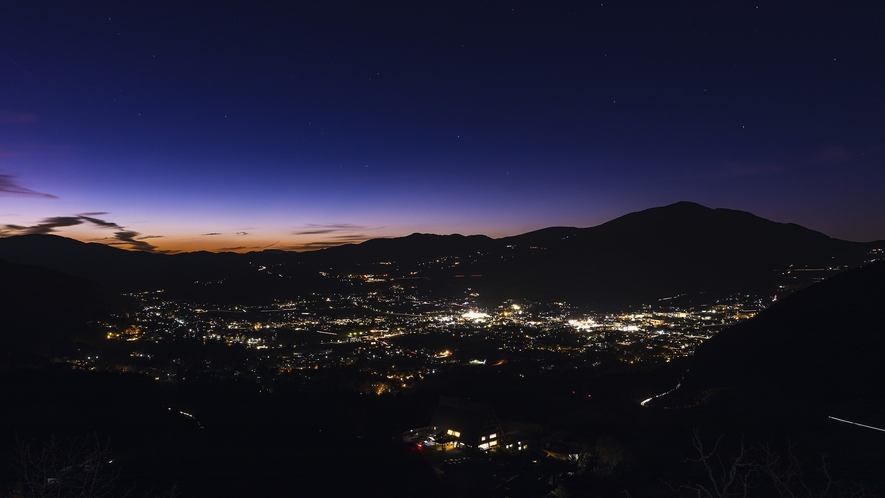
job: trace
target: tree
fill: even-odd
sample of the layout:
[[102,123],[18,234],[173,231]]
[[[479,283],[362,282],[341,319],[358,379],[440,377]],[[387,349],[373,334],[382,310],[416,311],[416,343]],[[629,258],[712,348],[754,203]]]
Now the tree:
[[81,439],[72,439],[64,443],[53,437],[41,444],[19,442],[16,457],[16,469],[21,487],[22,494],[26,497],[42,498],[46,497],[69,498],[102,498],[114,494],[118,471],[109,465],[112,463],[109,443],[100,441],[96,433]]
[[695,463],[701,467],[706,478],[703,482],[690,482],[681,484],[677,487],[670,485],[671,489],[678,492],[687,491],[699,498],[717,498],[763,496],[771,496],[783,498],[819,498],[842,497],[860,498],[871,496],[865,487],[853,485],[846,487],[831,477],[825,455],[820,455],[822,465],[816,478],[807,479],[804,473],[802,461],[794,454],[794,445],[788,444],[786,452],[783,456],[769,443],[761,443],[747,448],[742,440],[736,455],[725,459],[719,449],[721,435],[712,449],[706,448],[696,428],[692,441],[698,456],[684,458],[683,462]]
[[722,439],[722,435],[717,440],[712,449],[706,449],[699,435],[699,429],[694,430],[693,445],[699,456],[692,458],[685,457],[682,462],[693,462],[701,465],[707,477],[707,483],[691,482],[679,486],[675,491],[688,490],[700,498],[749,497],[749,491],[752,486],[751,480],[756,471],[754,463],[749,460],[749,452],[742,439],[738,455],[724,460],[718,449]]
[[[81,439],[76,438],[63,442],[53,437],[41,444],[33,442],[24,443],[19,441],[16,449],[15,468],[19,480],[7,498],[123,498],[134,494],[134,488],[118,489],[119,469],[113,465],[114,461],[109,442],[102,442],[95,433]],[[181,494],[176,483],[168,491],[159,495],[152,492],[145,492],[139,495],[145,498],[176,498]]]

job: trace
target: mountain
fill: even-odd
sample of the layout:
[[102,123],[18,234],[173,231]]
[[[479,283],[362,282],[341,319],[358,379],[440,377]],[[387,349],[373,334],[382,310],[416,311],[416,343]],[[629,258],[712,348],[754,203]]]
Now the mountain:
[[368,264],[380,262],[393,262],[404,263],[429,261],[441,257],[462,255],[468,253],[494,250],[500,245],[495,239],[482,235],[463,236],[459,234],[445,235],[414,233],[406,237],[372,239],[359,244],[349,244],[304,254],[312,259],[333,265],[344,263],[353,264]]
[[0,260],[0,342],[11,349],[23,348],[44,353],[59,353],[76,342],[98,340],[103,338],[105,331],[88,323],[93,320],[106,319],[109,314],[124,312],[128,304],[125,299],[94,282],[46,268],[15,264]]
[[500,239],[415,235],[398,239],[383,239],[387,254],[376,251],[381,241],[325,249],[305,256],[320,259],[330,266],[369,273],[388,273],[390,268],[368,264],[390,254],[405,255],[415,261],[423,258],[423,264],[402,268],[447,284],[451,293],[469,287],[494,302],[509,298],[525,298],[550,301],[559,300],[599,308],[614,308],[652,302],[661,298],[684,294],[713,298],[737,292],[773,294],[778,287],[802,287],[812,280],[799,281],[796,273],[783,276],[791,268],[858,266],[866,260],[871,249],[883,243],[860,243],[838,240],[798,225],[773,222],[742,211],[709,208],[693,203],[681,202],[671,205],[632,213],[595,227],[587,228],[554,227]]
[[[828,266],[845,263],[859,264],[868,249],[864,245],[838,240],[797,225],[776,223],[744,212],[725,209],[712,209],[692,203],[683,202],[626,215],[599,226],[580,230],[556,240],[534,241],[533,245],[545,248],[532,256],[534,261],[511,275],[509,286],[532,282],[530,287],[554,293],[556,289],[602,305],[636,300],[647,302],[669,296],[694,293],[725,294],[739,290],[757,293],[771,292],[779,282],[776,272],[792,265]],[[526,245],[521,239],[534,233],[509,239],[515,246]]]
[[74,276],[88,279],[119,292],[137,292],[164,289],[169,297],[198,301],[251,303],[271,301],[275,298],[290,298],[304,292],[330,290],[330,282],[320,277],[315,270],[306,272],[296,264],[289,265],[286,277],[281,279],[278,274],[259,270],[263,266],[269,266],[298,261],[299,255],[293,252],[271,251],[249,254],[197,252],[174,254],[160,254],[124,250],[97,243],[86,243],[54,235],[24,235],[0,239],[0,257],[12,262],[49,268]]
[[230,253],[213,254],[202,252],[182,254],[176,259],[168,255],[124,250],[97,243],[84,243],[61,236],[40,234],[9,237],[0,240],[2,258],[15,263],[36,265],[54,269],[73,275],[87,278],[122,291],[139,291],[177,284],[202,278],[211,279],[221,272],[236,270],[243,260],[237,255]]
[[[737,292],[772,294],[778,286],[800,286],[795,274],[783,276],[789,268],[859,266],[876,244],[842,241],[794,224],[777,223],[740,211],[710,208],[682,201],[672,205],[635,212],[592,228],[553,227],[496,240],[485,236],[414,234],[405,237],[376,239],[310,252],[263,251],[245,254],[217,253],[152,254],[126,251],[98,244],[87,244],[51,235],[27,235],[0,239],[0,257],[18,263],[44,266],[91,279],[123,292],[164,288],[176,296],[194,300],[242,302],[292,298],[308,292],[345,291],[369,284],[348,276],[371,274],[399,280],[417,292],[443,297],[463,298],[468,288],[490,304],[508,298],[548,301],[563,300],[582,306],[619,308],[682,294],[709,299]],[[374,283],[374,288],[385,288],[391,284]]]

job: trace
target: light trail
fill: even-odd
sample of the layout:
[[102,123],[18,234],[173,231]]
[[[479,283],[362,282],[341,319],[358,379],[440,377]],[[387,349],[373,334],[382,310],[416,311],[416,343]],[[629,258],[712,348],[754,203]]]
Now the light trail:
[[[204,429],[204,426],[199,422],[193,414],[181,410],[177,410],[180,414],[193,420],[197,423],[199,429]],[[166,407],[170,411],[175,411],[170,407]]]
[[642,406],[647,408],[648,403],[655,399],[668,395],[681,388],[681,380],[675,388],[651,397],[644,400],[639,404]]
[[641,402],[640,401],[640,405],[644,407],[648,407],[648,403],[655,399],[668,395],[680,389],[683,381],[685,380],[685,377],[690,370],[686,370],[686,372],[680,379],[676,386],[672,389],[646,399]]
[[828,416],[828,418],[837,421],[866,428],[875,430],[885,432],[885,429],[872,426],[851,421],[831,416]]

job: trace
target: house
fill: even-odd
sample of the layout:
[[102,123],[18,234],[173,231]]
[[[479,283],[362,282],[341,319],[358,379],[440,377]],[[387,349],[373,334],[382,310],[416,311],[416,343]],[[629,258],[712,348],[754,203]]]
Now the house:
[[435,434],[434,441],[442,450],[463,447],[470,447],[485,451],[496,450],[503,447],[506,438],[490,405],[452,397],[441,397],[439,405],[432,418],[431,427]]

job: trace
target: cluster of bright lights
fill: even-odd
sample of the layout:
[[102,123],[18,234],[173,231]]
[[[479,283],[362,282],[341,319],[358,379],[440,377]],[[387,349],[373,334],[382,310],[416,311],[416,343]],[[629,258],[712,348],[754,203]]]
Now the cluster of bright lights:
[[462,314],[462,318],[467,320],[478,321],[482,321],[486,320],[489,316],[487,313],[471,310]]
[[583,320],[573,319],[568,321],[569,325],[579,330],[587,330],[599,327],[599,325],[592,319],[588,318]]

